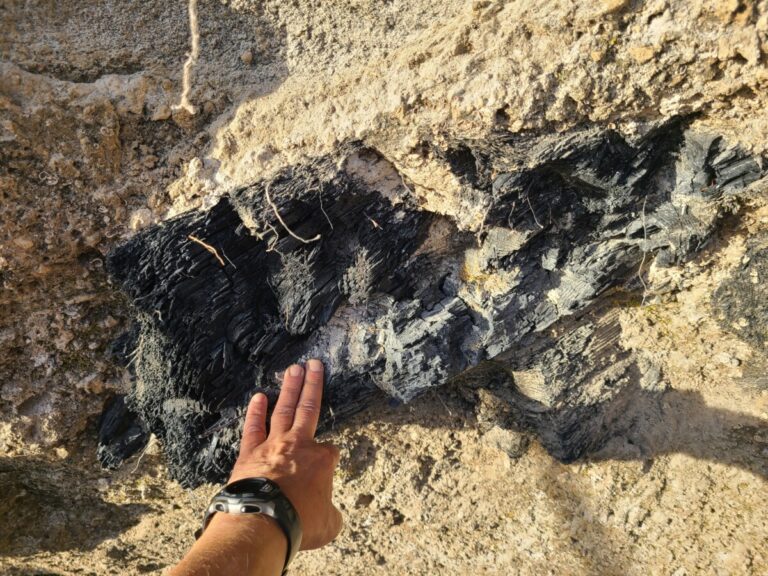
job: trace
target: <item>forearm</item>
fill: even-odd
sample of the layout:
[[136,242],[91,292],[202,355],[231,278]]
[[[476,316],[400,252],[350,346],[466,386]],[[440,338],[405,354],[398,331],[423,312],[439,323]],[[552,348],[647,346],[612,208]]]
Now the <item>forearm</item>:
[[279,576],[283,568],[287,551],[287,539],[276,522],[262,515],[244,515],[232,516],[222,513],[214,515],[207,529],[180,563],[170,572],[168,576],[211,576],[233,574],[248,576]]
[[[259,392],[251,399],[245,417],[239,456],[233,468],[227,490],[218,493],[216,503],[236,506],[252,501],[273,503],[274,519],[260,514],[240,514],[216,513],[201,537],[168,576],[279,576],[284,568],[289,545],[293,557],[297,551],[318,548],[332,541],[342,528],[342,515],[332,502],[334,469],[339,463],[339,449],[329,444],[317,444],[314,439],[320,414],[324,373],[320,360],[310,359],[305,370],[301,365],[292,365],[285,372],[279,396],[273,411],[268,436],[267,425],[268,400],[265,394]],[[264,490],[270,483],[278,485]]]

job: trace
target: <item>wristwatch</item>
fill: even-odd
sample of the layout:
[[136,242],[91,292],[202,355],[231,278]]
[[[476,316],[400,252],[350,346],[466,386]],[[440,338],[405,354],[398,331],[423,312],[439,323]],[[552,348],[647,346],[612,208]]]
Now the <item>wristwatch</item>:
[[301,544],[302,532],[300,519],[294,507],[276,483],[266,478],[256,477],[238,480],[225,486],[213,499],[206,510],[201,528],[195,532],[195,537],[199,538],[208,525],[213,515],[218,512],[222,512],[230,514],[262,514],[274,519],[278,524],[286,536],[288,543],[285,565],[282,573],[285,574],[288,566],[298,552]]

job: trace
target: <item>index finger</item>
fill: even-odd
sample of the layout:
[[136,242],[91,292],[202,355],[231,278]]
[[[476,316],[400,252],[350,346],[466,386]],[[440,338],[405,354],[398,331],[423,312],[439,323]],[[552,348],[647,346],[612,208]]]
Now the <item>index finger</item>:
[[322,362],[316,359],[310,359],[307,363],[303,387],[297,405],[292,430],[305,439],[312,439],[316,431],[320,414],[324,376],[324,370]]

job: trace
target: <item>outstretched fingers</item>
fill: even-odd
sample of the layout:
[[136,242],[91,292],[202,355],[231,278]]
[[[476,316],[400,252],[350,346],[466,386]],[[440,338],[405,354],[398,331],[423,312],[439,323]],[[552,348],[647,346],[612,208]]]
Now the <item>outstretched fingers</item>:
[[304,384],[297,405],[292,430],[302,438],[311,440],[315,434],[319,420],[322,397],[324,375],[322,361],[315,359],[310,359],[307,363],[307,368],[304,379]]
[[243,433],[241,444],[241,453],[251,451],[266,440],[266,423],[268,400],[266,396],[262,393],[258,393],[252,397],[248,406],[244,424]]

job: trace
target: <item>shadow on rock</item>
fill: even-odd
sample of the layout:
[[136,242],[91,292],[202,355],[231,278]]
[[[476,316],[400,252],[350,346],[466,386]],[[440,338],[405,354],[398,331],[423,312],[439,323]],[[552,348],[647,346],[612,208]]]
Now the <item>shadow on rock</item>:
[[142,514],[150,511],[148,506],[136,504],[119,505],[105,501],[93,485],[92,491],[83,486],[83,472],[70,465],[33,458],[11,458],[5,457],[0,459],[0,548],[4,555],[21,556],[46,551],[58,551],[71,549],[90,550],[106,539],[113,538],[138,522]]
[[741,468],[755,475],[768,479],[768,421],[742,413],[708,406],[700,393],[693,391],[668,390],[660,393],[654,393],[635,388],[627,392],[632,396],[631,407],[625,416],[632,424],[626,433],[609,441],[603,448],[589,457],[593,460],[646,460],[672,453],[683,453],[698,459]]
[[455,381],[455,386],[474,406],[479,421],[492,422],[508,431],[532,433],[553,457],[565,463],[585,458],[592,460],[634,460],[650,462],[655,457],[673,453],[684,453],[696,458],[740,468],[768,479],[768,421],[751,415],[709,406],[700,392],[672,389],[664,382],[661,369],[640,350],[623,349],[619,343],[620,328],[616,311],[594,308],[582,316],[562,322],[554,332],[558,336],[540,335],[500,358],[503,362],[488,362],[480,365]]

